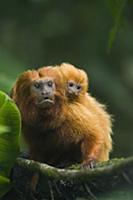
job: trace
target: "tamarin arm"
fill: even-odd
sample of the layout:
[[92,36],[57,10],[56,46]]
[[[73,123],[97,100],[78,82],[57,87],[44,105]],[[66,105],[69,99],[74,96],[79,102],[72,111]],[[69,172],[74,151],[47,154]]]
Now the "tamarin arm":
[[94,168],[93,167],[95,164],[99,159],[102,149],[102,142],[101,144],[99,140],[98,142],[98,138],[95,138],[94,142],[92,137],[92,140],[91,138],[87,138],[85,139],[84,139],[81,145],[82,159],[82,163],[83,167],[90,166],[90,168]]

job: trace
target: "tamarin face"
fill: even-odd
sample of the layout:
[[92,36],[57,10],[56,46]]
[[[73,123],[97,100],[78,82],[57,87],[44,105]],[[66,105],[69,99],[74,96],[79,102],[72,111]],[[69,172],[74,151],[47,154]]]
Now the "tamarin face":
[[19,107],[23,108],[28,109],[29,106],[35,106],[43,108],[49,107],[51,106],[52,108],[54,103],[55,105],[55,100],[57,103],[58,96],[64,96],[60,94],[61,92],[60,87],[58,86],[62,85],[60,82],[61,79],[56,71],[53,72],[52,67],[44,67],[38,70],[29,70],[20,75],[15,84],[12,91],[12,97]]
[[34,80],[31,85],[31,94],[35,97],[35,101],[36,105],[38,105],[40,107],[47,107],[52,105],[50,104],[54,104],[54,99],[55,89],[56,89],[54,80],[50,77],[44,77],[46,78]]
[[77,97],[81,94],[81,95],[86,93],[88,88],[88,78],[86,73],[82,70],[77,68],[72,65],[66,63],[62,63],[60,67],[60,69],[65,79],[66,91],[66,95],[71,98],[73,99]]
[[77,83],[73,80],[68,80],[67,85],[67,90],[70,95],[73,95],[78,96],[80,93],[82,89],[82,87],[80,83]]
[[[64,99],[65,97],[65,90],[62,77],[62,74],[58,68],[59,67],[54,67],[49,66],[45,67],[42,67],[38,69],[38,72],[40,76],[41,76],[43,80],[43,84],[41,83],[43,86],[42,85],[42,90],[46,90],[45,95],[44,95],[46,99],[45,100],[47,101],[51,100],[49,101],[53,100],[57,103],[60,103],[57,101]],[[41,92],[43,91],[39,92],[39,93],[43,93]],[[47,100],[47,96],[49,99]],[[35,87],[34,85],[33,89]],[[34,91],[36,90],[35,88]],[[49,93],[49,97],[48,96]],[[36,83],[35,84],[36,86]],[[38,87],[38,84],[37,85]]]

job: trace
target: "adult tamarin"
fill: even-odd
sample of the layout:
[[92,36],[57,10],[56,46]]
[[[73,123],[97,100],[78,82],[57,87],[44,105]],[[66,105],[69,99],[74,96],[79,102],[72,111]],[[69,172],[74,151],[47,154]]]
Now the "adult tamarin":
[[83,70],[79,69],[72,65],[67,63],[62,63],[59,67],[62,73],[63,74],[66,94],[69,104],[81,103],[83,105],[93,114],[94,114],[96,119],[95,123],[97,123],[102,129],[101,135],[102,134],[104,135],[104,139],[103,143],[104,147],[102,152],[101,153],[102,160],[105,161],[109,159],[109,154],[112,149],[112,141],[111,137],[112,129],[112,121],[111,116],[107,113],[106,108],[106,106],[100,103],[93,97],[88,93],[87,94],[88,86],[88,78],[86,72]]
[[29,148],[30,154],[31,159],[57,166],[61,164],[71,164],[76,162],[81,163],[85,166],[85,165],[92,166],[93,161],[102,161],[101,153],[103,149],[104,134],[103,136],[102,132],[102,128],[95,122],[96,120],[95,115],[89,111],[86,107],[79,103],[73,104],[72,105],[68,103],[65,93],[64,82],[62,74],[57,68],[48,67],[42,68],[37,71],[36,70],[24,72],[18,79],[15,84],[12,91],[12,97],[18,106],[21,112],[22,116],[22,129],[24,136]]

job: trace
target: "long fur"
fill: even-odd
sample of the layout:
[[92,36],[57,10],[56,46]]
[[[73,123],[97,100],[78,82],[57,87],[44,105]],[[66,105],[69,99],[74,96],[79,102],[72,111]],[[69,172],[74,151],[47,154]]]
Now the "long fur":
[[106,110],[106,106],[100,103],[93,97],[87,92],[88,88],[88,79],[87,75],[84,70],[79,69],[72,65],[67,63],[62,63],[59,67],[63,75],[64,79],[64,84],[67,85],[68,80],[72,80],[81,85],[82,89],[79,95],[74,97],[68,98],[69,106],[71,106],[71,107],[78,103],[81,104],[87,108],[89,112],[93,115],[93,119],[97,125],[97,126],[101,127],[98,129],[100,130],[102,135],[103,135],[103,142],[102,140],[103,145],[102,149],[103,149],[100,154],[99,157],[100,160],[104,161],[109,159],[109,153],[111,152],[112,148],[112,141],[111,137],[112,131],[112,118]]
[[[70,103],[66,97],[65,93],[66,91],[64,77],[58,66],[54,67],[43,67],[37,70],[32,71],[28,70],[18,77],[12,91],[12,97],[18,106],[21,112],[22,116],[22,122],[23,134],[29,148],[31,159],[37,160],[43,162],[53,165],[58,166],[63,163],[66,164],[70,164],[76,162],[83,163],[87,163],[90,159],[94,160],[99,161],[107,160],[108,155],[105,157],[102,152],[105,150],[105,154],[109,154],[109,147],[106,147],[106,139],[102,126],[99,122],[100,115],[93,111],[93,106],[91,106],[91,109],[87,109],[83,102],[77,102]],[[32,96],[30,88],[32,81],[37,80],[45,77],[52,77],[54,80],[56,85],[55,98],[55,104],[49,109],[40,109],[35,105],[36,97]]]

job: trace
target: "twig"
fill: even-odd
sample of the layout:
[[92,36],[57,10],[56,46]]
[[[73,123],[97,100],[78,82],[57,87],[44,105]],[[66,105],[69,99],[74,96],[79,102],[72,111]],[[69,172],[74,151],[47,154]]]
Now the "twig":
[[83,184],[83,186],[87,192],[92,198],[93,200],[97,200],[97,198],[91,191],[88,185],[87,184]]
[[50,190],[51,200],[54,200],[54,195],[52,186],[51,181],[48,181],[49,188]]
[[133,184],[133,183],[129,177],[124,171],[122,174],[124,178],[129,184]]

